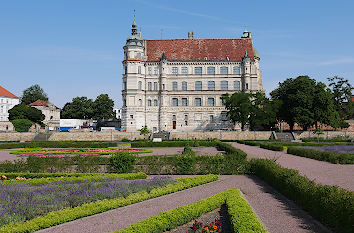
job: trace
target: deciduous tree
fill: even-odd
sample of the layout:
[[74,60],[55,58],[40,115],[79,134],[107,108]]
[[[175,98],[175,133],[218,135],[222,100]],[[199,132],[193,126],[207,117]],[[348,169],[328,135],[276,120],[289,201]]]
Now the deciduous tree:
[[23,94],[21,98],[21,103],[27,105],[36,101],[37,100],[41,100],[48,101],[48,97],[47,95],[41,87],[37,84],[36,84],[34,85],[33,85],[23,91]]

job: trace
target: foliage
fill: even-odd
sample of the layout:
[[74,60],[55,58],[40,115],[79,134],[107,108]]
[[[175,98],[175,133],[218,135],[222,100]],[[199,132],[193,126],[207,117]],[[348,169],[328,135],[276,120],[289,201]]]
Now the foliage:
[[193,224],[193,225],[190,230],[186,233],[208,233],[212,232],[210,230],[215,233],[222,232],[222,221],[217,218],[212,222],[211,223],[205,222],[207,223],[200,222],[196,220],[195,221]]
[[132,149],[133,148],[146,147],[183,147],[187,145],[194,147],[199,146],[208,146],[213,147],[217,145],[219,141],[217,140],[196,140],[192,141],[165,141],[161,142],[143,141],[135,142],[131,144]]
[[300,76],[294,79],[292,78],[287,79],[283,82],[279,83],[279,87],[271,92],[272,99],[281,101],[280,107],[278,113],[278,118],[288,123],[290,127],[292,131],[295,123],[299,124],[304,130],[318,123],[328,124],[334,127],[338,127],[339,115],[335,110],[331,92],[326,87],[326,85],[313,79],[307,76]]
[[337,137],[330,139],[319,138],[319,139],[316,137],[310,137],[308,138],[302,138],[300,139],[304,142],[312,142],[316,141],[325,142],[351,142],[351,139],[349,138]]
[[349,164],[354,164],[354,154],[344,153],[338,153],[323,151],[316,150],[305,148],[289,147],[287,151],[288,154],[291,154],[299,156],[313,159],[323,161],[332,162],[330,163]]
[[48,101],[48,97],[47,95],[41,87],[37,84],[33,85],[23,91],[23,94],[21,98],[21,104],[27,105],[32,103],[38,100]]
[[[226,202],[226,203],[230,205],[229,212],[233,221],[233,231],[243,233],[253,233],[251,232],[263,233],[267,232],[247,202],[242,196],[238,189],[229,189],[210,197],[191,204],[160,213],[159,215],[150,217],[144,220],[128,226],[127,228],[118,231],[115,233],[133,233],[137,232],[142,233],[152,233],[150,232],[161,233],[166,232],[200,217],[203,214],[211,211],[219,207]],[[241,207],[240,209],[237,205]]]
[[273,143],[260,143],[260,147],[266,149],[276,151],[283,151],[284,149],[285,148],[281,145]]
[[5,149],[24,148],[102,148],[113,147],[117,146],[117,143],[110,142],[88,141],[29,141],[31,142],[17,143],[8,143],[0,144],[0,149]]
[[150,132],[145,124],[144,128],[143,126],[141,130],[140,128],[140,135],[144,135],[144,136],[149,134]]
[[218,179],[218,176],[214,175],[204,175],[206,176],[201,176],[189,178],[176,179],[178,183],[170,184],[164,187],[153,189],[148,193],[145,191],[137,193],[131,194],[125,198],[121,197],[112,199],[107,199],[81,205],[81,206],[51,212],[44,216],[38,217],[23,223],[14,223],[6,225],[0,228],[0,233],[7,233],[32,232],[36,231],[84,217],[100,213],[113,209],[161,196],[179,191],[200,185],[214,181]]
[[137,157],[130,153],[116,153],[110,157],[109,169],[111,172],[122,173],[127,173],[132,171],[134,167],[134,165],[136,158]]
[[354,90],[353,86],[350,84],[349,80],[343,78],[338,76],[335,76],[327,78],[330,83],[329,85],[332,89],[333,97],[335,105],[335,109],[339,112],[342,119],[350,119],[354,118],[354,104],[351,100],[352,95],[352,91]]
[[188,149],[183,151],[182,155],[178,156],[177,159],[176,165],[177,173],[180,174],[192,174],[194,170],[195,172],[196,157],[194,153],[191,149],[189,151]]
[[10,122],[12,123],[14,127],[17,132],[28,132],[30,128],[33,124],[33,122],[27,119],[15,119]]
[[354,193],[335,186],[319,185],[305,177],[300,175],[298,171],[281,167],[281,166],[270,160],[260,159],[253,159],[250,161],[251,165],[251,171],[259,177],[264,180],[283,194],[294,201],[304,209],[323,223],[328,225],[337,229],[337,231],[345,233],[354,232],[353,217],[354,219]]
[[114,101],[113,100],[109,98],[108,94],[102,94],[98,96],[97,96],[94,102],[93,103],[93,107],[94,111],[93,118],[98,120],[99,119],[110,119],[115,118],[115,115],[113,109],[114,105]]
[[16,119],[27,119],[31,121],[36,123],[41,124],[45,117],[40,110],[36,109],[37,108],[32,107],[22,104],[18,104],[8,111],[9,113],[9,120],[12,121]]
[[92,119],[94,115],[94,112],[93,103],[92,99],[87,99],[89,98],[82,96],[84,97],[76,97],[72,99],[72,102],[69,102],[65,104],[61,112],[61,118],[68,119]]

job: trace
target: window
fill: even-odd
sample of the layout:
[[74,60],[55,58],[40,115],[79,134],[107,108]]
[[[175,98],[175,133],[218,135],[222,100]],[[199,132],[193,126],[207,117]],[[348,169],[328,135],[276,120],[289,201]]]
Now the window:
[[123,99],[123,106],[126,107],[126,99]]
[[220,117],[222,121],[227,121],[227,113],[221,113]]
[[154,106],[158,106],[158,102],[157,99],[154,99]]
[[195,106],[202,106],[202,99],[200,98],[195,98]]
[[178,67],[172,67],[172,74],[176,74],[177,76],[178,72]]
[[228,74],[228,67],[224,66],[220,67],[220,74]]
[[156,132],[157,131],[157,127],[153,127],[153,132]]
[[152,89],[152,83],[150,82],[148,82],[148,90],[151,91]]
[[202,81],[196,81],[195,84],[195,90],[202,90]]
[[136,53],[136,58],[139,59],[141,59],[141,53],[139,52]]
[[188,74],[188,67],[182,67],[181,69],[181,73],[184,74]]
[[148,75],[152,75],[152,67],[148,67]]
[[157,75],[158,75],[158,67],[154,67],[154,74]]
[[127,74],[128,72],[127,66],[124,66],[124,74]]
[[194,73],[197,74],[202,74],[202,67],[194,67]]
[[139,99],[138,101],[138,105],[141,106],[142,106],[142,99]]
[[176,98],[172,98],[172,105],[174,106],[178,106],[178,99]]
[[182,89],[183,91],[187,91],[187,82],[183,81],[182,84]]
[[178,87],[178,86],[177,82],[173,82],[172,85],[172,89],[173,91],[177,91]]
[[158,90],[158,86],[157,82],[154,82],[154,89],[155,91]]
[[221,81],[220,85],[221,83],[221,90],[228,90],[228,81]]
[[126,90],[127,88],[127,82],[125,80],[123,83],[123,89]]
[[238,66],[234,66],[233,69],[233,74],[240,74],[240,67]]
[[240,81],[234,81],[234,90],[240,90]]
[[133,119],[133,115],[130,115],[130,119]]
[[215,74],[215,67],[208,67],[207,70],[207,74]]
[[215,106],[215,99],[213,98],[208,98],[208,106]]
[[214,120],[214,115],[210,115],[209,118],[210,118],[210,122],[213,122]]
[[208,90],[215,90],[215,81],[208,81]]
[[246,88],[244,89],[248,90],[248,83],[246,83]]
[[196,113],[194,116],[195,120],[197,121],[201,121],[202,119],[202,114],[200,113]]
[[176,119],[176,115],[173,115],[172,118],[175,122]]
[[148,99],[148,106],[152,106],[152,100],[150,99]]
[[141,74],[141,66],[138,66],[138,74]]
[[185,121],[186,120],[188,120],[188,115],[186,113],[184,116]]
[[142,90],[142,82],[140,80],[138,83],[138,90]]
[[185,126],[188,126],[188,121],[185,121]]
[[165,90],[165,84],[162,84],[162,90]]
[[186,98],[182,98],[182,106],[188,106],[188,99]]

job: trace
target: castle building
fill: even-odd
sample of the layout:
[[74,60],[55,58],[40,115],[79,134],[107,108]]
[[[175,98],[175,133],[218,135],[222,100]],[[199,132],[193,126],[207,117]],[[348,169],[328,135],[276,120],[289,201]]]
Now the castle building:
[[245,31],[241,38],[225,39],[208,39],[194,38],[193,32],[189,32],[187,39],[167,39],[147,40],[143,39],[134,19],[131,35],[127,39],[124,48],[122,100],[122,130],[129,132],[137,131],[146,125],[152,132],[167,131],[178,131],[182,132],[195,131],[226,130],[235,128],[227,118],[225,109],[220,98],[222,94],[243,91],[253,93],[259,91],[263,92],[262,75],[259,65],[260,58],[257,51],[253,46],[251,32]]
[[8,121],[8,117],[9,115],[8,111],[16,105],[19,104],[19,97],[18,97],[7,90],[1,86],[0,87],[0,121]]
[[46,126],[46,130],[47,129],[51,131],[58,130],[60,129],[60,109],[53,104],[48,101],[38,100],[34,102],[28,105],[41,111],[45,118],[43,121],[43,122]]

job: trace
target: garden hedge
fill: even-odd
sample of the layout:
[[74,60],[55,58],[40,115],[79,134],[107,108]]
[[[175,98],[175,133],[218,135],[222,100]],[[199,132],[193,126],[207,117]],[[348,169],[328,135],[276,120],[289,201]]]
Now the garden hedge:
[[117,146],[117,143],[109,142],[86,141],[28,141],[30,142],[16,143],[1,143],[0,145],[0,149],[5,149],[24,148],[102,148],[113,147]]
[[116,233],[162,233],[173,229],[179,226],[198,218],[205,213],[209,212],[219,207],[223,204],[226,203],[228,207],[228,211],[231,218],[231,224],[234,232],[245,233],[263,233],[267,232],[262,224],[254,213],[252,209],[243,197],[238,189],[233,188],[217,194],[208,198],[199,201],[191,204],[160,213],[159,215],[150,217],[140,222],[133,224],[122,230],[116,231]]
[[311,138],[302,138],[300,139],[304,142],[319,142],[317,141],[324,142],[350,142],[353,141],[349,138],[345,139],[341,138],[336,138],[328,139],[313,137],[309,137]]
[[90,203],[84,204],[80,206],[72,208],[66,208],[62,210],[51,212],[47,215],[35,218],[22,223],[13,223],[0,227],[0,233],[19,233],[32,232],[47,228],[67,222],[107,211],[113,209],[125,206],[146,200],[190,188],[217,180],[219,176],[213,175],[205,175],[196,177],[176,179],[178,183],[170,184],[164,187],[153,189],[148,193],[145,191],[132,194],[124,198],[118,198],[102,200]]
[[337,153],[325,151],[321,151],[312,149],[304,148],[293,147],[289,147],[287,151],[288,154],[291,154],[299,156],[313,159],[322,161],[326,161],[331,163],[350,164],[354,164],[354,154],[344,153]]
[[251,165],[251,171],[259,177],[264,180],[280,192],[297,203],[300,206],[322,222],[334,228],[338,231],[344,233],[349,233],[354,232],[354,193],[335,186],[319,185],[305,177],[301,176],[297,170],[295,170],[284,168],[274,162],[274,161],[262,159],[253,159],[250,161]]
[[131,145],[132,148],[149,147],[184,147],[188,145],[194,147],[204,146],[209,147],[214,147],[218,145],[219,141],[217,140],[196,140],[190,141],[192,140],[188,140],[184,141],[165,141],[161,142],[145,141],[133,142]]
[[273,143],[261,143],[260,146],[262,148],[275,151],[283,151],[284,149],[285,148],[281,145]]

